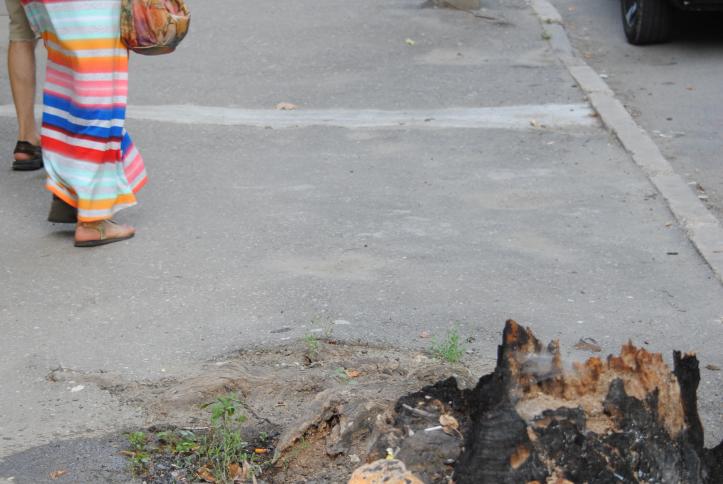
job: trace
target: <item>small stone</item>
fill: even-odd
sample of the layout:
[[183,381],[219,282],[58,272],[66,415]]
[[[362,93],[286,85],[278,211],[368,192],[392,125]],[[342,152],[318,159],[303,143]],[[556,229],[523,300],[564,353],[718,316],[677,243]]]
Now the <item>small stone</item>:
[[371,484],[375,483],[396,484],[424,484],[422,480],[407,470],[404,463],[396,459],[392,460],[383,459],[363,466],[355,470],[347,484]]
[[275,107],[278,110],[282,110],[287,111],[294,110],[298,109],[298,105],[288,102],[282,102],[277,104]]

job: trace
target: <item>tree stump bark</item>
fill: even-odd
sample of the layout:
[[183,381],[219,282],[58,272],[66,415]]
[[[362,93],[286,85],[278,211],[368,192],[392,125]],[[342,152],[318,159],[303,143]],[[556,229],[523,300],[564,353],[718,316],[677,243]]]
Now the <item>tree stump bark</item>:
[[469,396],[471,427],[465,438],[465,448],[455,469],[455,480],[458,484],[511,483],[544,482],[566,480],[576,483],[652,482],[661,483],[723,483],[721,445],[712,450],[703,449],[703,430],[697,411],[697,389],[700,378],[697,358],[691,354],[674,353],[675,368],[672,373],[660,355],[637,348],[630,343],[624,346],[619,356],[609,356],[605,361],[594,357],[569,369],[563,366],[557,341],[544,347],[530,331],[509,320],[504,331],[495,372],[482,378]]
[[652,483],[723,484],[723,443],[712,449],[704,449],[703,429],[697,412],[697,389],[700,379],[697,357],[692,354],[674,353],[674,370],[670,370],[661,355],[637,348],[631,343],[624,345],[619,356],[593,357],[582,363],[563,364],[558,341],[545,346],[530,332],[513,321],[507,321],[494,372],[481,377],[474,389],[460,390],[452,377],[399,399],[390,419],[378,425],[377,437],[367,458],[368,463],[389,453],[405,463],[407,469],[426,483],[487,484],[563,484]]

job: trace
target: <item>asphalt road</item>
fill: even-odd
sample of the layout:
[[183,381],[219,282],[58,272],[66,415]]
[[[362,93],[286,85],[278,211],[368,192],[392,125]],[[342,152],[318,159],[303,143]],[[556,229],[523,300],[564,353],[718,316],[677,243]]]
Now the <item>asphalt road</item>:
[[[147,424],[142,410],[97,387],[47,381],[49,370],[63,366],[83,373],[112,372],[129,381],[184,377],[204,361],[257,344],[272,344],[306,335],[317,321],[344,320],[334,336],[423,348],[430,343],[418,337],[423,330],[441,336],[455,323],[465,337],[473,337],[468,358],[494,358],[504,320],[510,317],[532,326],[542,339],[559,338],[569,358],[587,357],[570,349],[581,338],[594,337],[606,352],[616,352],[629,338],[670,358],[673,349],[696,350],[704,364],[722,366],[723,287],[690,243],[655,189],[618,143],[592,116],[581,116],[573,124],[555,125],[556,113],[585,106],[585,97],[544,39],[537,19],[523,0],[490,3],[485,13],[500,20],[490,22],[459,11],[421,8],[422,0],[290,0],[275,2],[192,1],[195,16],[192,34],[172,57],[132,58],[130,103],[139,108],[126,125],[146,159],[151,183],[140,195],[141,204],[117,217],[139,228],[135,240],[88,251],[73,249],[71,228],[44,223],[49,201],[41,173],[12,173],[6,163],[0,175],[0,432],[0,477],[20,476],[28,461],[19,452],[72,437],[90,437]],[[704,370],[700,388],[702,416],[711,444],[723,435],[720,407],[723,378],[720,371]],[[509,126],[482,123],[473,128],[439,124],[434,113],[471,112],[484,106]],[[325,126],[282,127],[275,104],[288,101],[329,121]],[[389,114],[431,112],[426,125],[383,125]],[[0,116],[0,151],[9,154],[15,136],[14,119]],[[523,106],[522,113],[547,105],[552,122],[509,116],[510,106]],[[260,110],[268,113],[269,126],[232,124]],[[350,127],[349,111],[369,117],[378,125]],[[173,119],[177,104],[187,105],[193,114]],[[216,107],[230,108],[231,117],[220,119]],[[0,103],[7,106],[10,96],[3,84]],[[139,109],[152,104],[154,117]]]
[[607,76],[606,81],[640,124],[647,130],[678,173],[685,177],[714,215],[723,221],[723,155],[721,151],[723,139],[723,90],[720,83],[723,78],[723,15],[707,13],[697,14],[678,12],[675,38],[671,43],[639,47],[627,44],[623,31],[619,0],[551,0],[563,17],[567,31],[573,43],[588,63],[600,73]]

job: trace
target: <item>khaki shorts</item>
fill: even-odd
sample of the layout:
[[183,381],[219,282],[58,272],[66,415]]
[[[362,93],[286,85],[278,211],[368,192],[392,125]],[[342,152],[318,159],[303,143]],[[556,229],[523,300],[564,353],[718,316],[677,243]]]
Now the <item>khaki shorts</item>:
[[10,21],[9,38],[10,41],[32,41],[36,39],[36,36],[30,26],[24,10],[19,0],[5,0]]

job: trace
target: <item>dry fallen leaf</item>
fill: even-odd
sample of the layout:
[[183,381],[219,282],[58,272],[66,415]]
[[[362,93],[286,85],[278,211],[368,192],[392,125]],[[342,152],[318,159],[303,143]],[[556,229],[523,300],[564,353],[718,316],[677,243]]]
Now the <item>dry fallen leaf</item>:
[[281,102],[276,105],[276,109],[279,110],[294,110],[298,109],[299,106],[289,102]]
[[594,352],[601,352],[602,348],[598,345],[596,340],[592,338],[581,338],[578,343],[573,347],[579,350]]
[[50,473],[49,475],[51,479],[55,480],[67,474],[68,472],[68,470],[63,470],[57,470]]
[[444,414],[439,417],[439,422],[443,427],[456,430],[459,428],[459,424],[456,418],[448,414]]
[[356,378],[360,376],[361,374],[361,372],[357,370],[350,369],[346,369],[345,372],[348,378]]
[[425,330],[420,333],[419,337],[424,339],[432,337],[430,332]]
[[214,483],[217,481],[209,469],[205,467],[203,467],[197,470],[197,476],[205,482]]
[[720,367],[717,366],[712,364],[708,364],[707,366],[706,364],[706,369],[713,371],[720,371]]
[[447,434],[455,434],[461,439],[465,439],[459,430],[459,424],[456,418],[451,415],[447,414],[442,414],[439,419],[439,421],[442,426],[442,430]]
[[228,465],[228,474],[230,478],[234,481],[239,480],[243,480],[243,477],[242,468],[239,464],[235,463],[233,463]]

